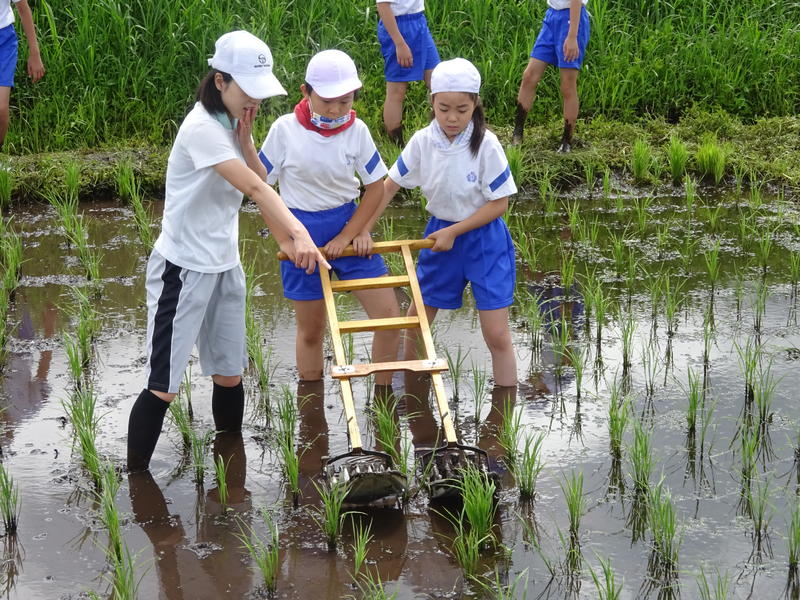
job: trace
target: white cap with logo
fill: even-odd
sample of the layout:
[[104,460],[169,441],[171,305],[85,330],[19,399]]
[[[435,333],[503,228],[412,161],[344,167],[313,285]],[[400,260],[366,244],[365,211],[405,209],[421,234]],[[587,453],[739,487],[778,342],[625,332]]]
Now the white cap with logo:
[[469,61],[463,58],[456,58],[438,63],[431,74],[431,94],[435,94],[441,92],[456,92],[479,93],[481,82],[481,77],[476,67]]
[[330,99],[339,97],[361,88],[363,85],[358,76],[356,65],[347,54],[340,50],[332,49],[322,51],[314,55],[308,63],[305,80],[321,98]]
[[224,34],[216,41],[214,56],[208,60],[209,66],[220,71],[230,74],[245,94],[256,100],[278,95],[286,95],[287,93],[272,72],[273,61],[270,49],[262,40],[247,31],[239,30]]

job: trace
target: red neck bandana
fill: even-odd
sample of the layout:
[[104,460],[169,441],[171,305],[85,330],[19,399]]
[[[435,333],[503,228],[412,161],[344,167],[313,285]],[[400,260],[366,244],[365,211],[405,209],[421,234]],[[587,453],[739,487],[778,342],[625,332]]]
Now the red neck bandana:
[[308,130],[313,131],[325,137],[329,137],[344,131],[353,125],[356,119],[356,112],[350,109],[350,118],[348,122],[335,129],[322,129],[314,125],[311,121],[311,114],[308,100],[305,98],[294,107],[294,114],[301,125]]

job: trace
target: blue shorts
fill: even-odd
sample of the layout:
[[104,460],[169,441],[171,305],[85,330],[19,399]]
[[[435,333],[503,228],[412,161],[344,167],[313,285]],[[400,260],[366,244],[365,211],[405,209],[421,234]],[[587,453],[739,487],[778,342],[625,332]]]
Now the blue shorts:
[[[478,310],[494,310],[510,306],[513,302],[516,278],[514,246],[508,229],[503,219],[499,218],[483,226],[465,233],[457,237],[451,250],[444,252],[433,252],[427,248],[419,252],[417,271],[424,303],[429,306],[441,309],[455,309],[461,307],[466,283],[471,283],[472,291]],[[452,222],[431,217],[425,231],[426,237],[433,232],[453,224]]]
[[7,26],[0,29],[0,87],[13,87],[18,54],[18,42],[16,32],[12,23]]
[[[339,207],[327,210],[310,212],[297,209],[289,209],[305,226],[314,242],[319,247],[324,246],[340,232],[356,210],[356,204],[352,201]],[[292,300],[306,301],[323,299],[323,294],[318,270],[309,276],[303,269],[295,267],[290,261],[281,261],[281,274],[285,297]],[[374,255],[370,258],[357,256],[340,258],[329,261],[333,271],[340,280],[377,277],[387,274],[388,270],[381,255]]]
[[397,61],[395,44],[382,23],[379,19],[377,32],[384,61],[385,80],[396,82],[419,81],[424,80],[424,72],[433,69],[440,61],[440,57],[428,27],[424,12],[410,14],[396,16],[397,25],[400,32],[412,52],[413,62],[412,66],[408,68],[401,67]]
[[566,61],[563,52],[563,45],[569,31],[570,19],[570,9],[558,9],[548,8],[543,21],[542,27],[536,40],[530,55],[531,57],[562,68],[580,69],[584,59],[585,51],[590,35],[590,29],[588,13],[584,5],[581,10],[577,41],[579,49],[579,57],[574,61]]

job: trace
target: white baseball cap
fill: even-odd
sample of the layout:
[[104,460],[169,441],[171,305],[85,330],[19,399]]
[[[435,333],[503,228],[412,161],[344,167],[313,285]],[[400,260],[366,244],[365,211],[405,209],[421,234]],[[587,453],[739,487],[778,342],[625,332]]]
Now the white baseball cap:
[[361,88],[363,85],[358,76],[356,65],[350,57],[342,51],[334,49],[320,51],[312,57],[307,66],[305,80],[321,98],[337,98]]
[[287,93],[272,72],[273,62],[271,51],[263,41],[247,31],[239,30],[224,34],[216,41],[214,56],[208,60],[209,66],[222,72],[229,73],[245,94],[256,100],[278,95],[286,95]]
[[435,94],[441,92],[456,92],[479,93],[481,82],[481,77],[476,67],[469,61],[463,58],[456,58],[438,63],[433,70],[431,77],[431,94]]

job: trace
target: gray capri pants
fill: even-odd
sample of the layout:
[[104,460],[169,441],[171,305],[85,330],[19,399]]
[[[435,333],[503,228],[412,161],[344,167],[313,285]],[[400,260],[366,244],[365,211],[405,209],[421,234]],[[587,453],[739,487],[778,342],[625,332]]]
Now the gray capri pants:
[[204,375],[238,376],[243,374],[248,362],[245,337],[245,299],[246,289],[244,272],[240,264],[230,270],[218,273],[203,273],[183,268],[170,262],[154,250],[147,263],[146,286],[148,315],[147,328],[147,389],[177,394],[194,345],[198,347],[201,369]]

